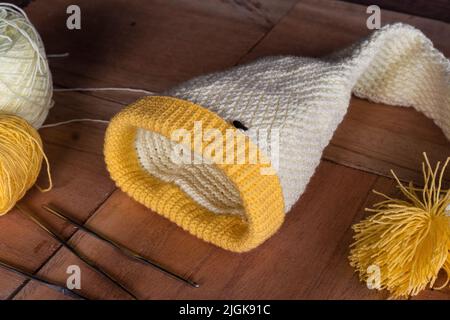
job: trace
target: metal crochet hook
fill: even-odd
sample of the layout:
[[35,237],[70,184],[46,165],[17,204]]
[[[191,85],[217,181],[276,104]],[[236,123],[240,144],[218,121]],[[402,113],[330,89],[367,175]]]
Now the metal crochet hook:
[[189,279],[183,277],[165,268],[159,264],[146,258],[139,254],[131,250],[99,233],[93,230],[89,227],[81,224],[76,221],[72,218],[64,214],[59,210],[50,205],[43,205],[42,208],[54,215],[74,225],[79,229],[111,245],[130,258],[134,259],[144,264],[152,267],[177,280],[181,281],[185,283],[192,287],[198,288],[199,284]]
[[4,268],[4,269],[27,278],[38,282],[54,290],[67,296],[81,300],[90,300],[81,294],[74,291],[68,288],[52,282],[36,275],[34,275],[28,272],[11,265],[4,261],[0,260],[0,267]]
[[41,228],[41,229],[45,231],[52,237],[68,250],[79,258],[85,263],[92,269],[106,278],[120,288],[134,299],[137,300],[139,299],[128,289],[101,267],[82,254],[71,245],[58,235],[51,230],[48,225],[39,218],[35,214],[21,206],[17,205],[16,206],[21,212],[27,216]]

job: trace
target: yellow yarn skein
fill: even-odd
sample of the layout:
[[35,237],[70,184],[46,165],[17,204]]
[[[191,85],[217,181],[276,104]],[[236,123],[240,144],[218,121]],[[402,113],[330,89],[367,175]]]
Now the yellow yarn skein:
[[24,120],[16,116],[8,115],[0,115],[0,215],[6,214],[25,194],[34,184],[39,174],[41,168],[42,160],[45,159],[47,166],[47,173],[50,181],[49,186],[45,189],[38,188],[42,191],[47,191],[52,188],[52,184],[48,159],[43,151],[41,139],[37,131]]
[[25,194],[35,183],[40,171],[43,158],[47,164],[47,173],[49,177],[49,187],[40,191],[48,191],[52,186],[49,170],[48,160],[43,151],[42,142],[37,130],[44,123],[49,109],[53,106],[52,95],[53,91],[51,76],[42,40],[23,10],[11,4],[0,3],[0,215],[6,214]]

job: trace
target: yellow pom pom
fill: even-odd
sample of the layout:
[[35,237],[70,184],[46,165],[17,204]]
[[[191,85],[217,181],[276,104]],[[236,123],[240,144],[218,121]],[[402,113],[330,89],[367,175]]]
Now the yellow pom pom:
[[41,168],[42,160],[45,159],[47,166],[47,172],[50,183],[49,187],[40,191],[47,191],[51,189],[52,185],[50,174],[48,161],[43,151],[42,142],[38,133],[28,122],[17,116],[7,115],[0,115],[0,215],[6,214],[25,194],[35,183]]
[[440,288],[448,284],[450,276],[450,213],[448,209],[450,202],[450,190],[442,190],[442,184],[443,176],[450,159],[448,158],[443,166],[438,162],[434,170],[431,166],[425,153],[425,161],[422,165],[425,186],[421,189],[417,188],[411,183],[406,186],[400,182],[395,173],[391,171],[403,195],[405,200],[394,199],[375,191],[376,194],[383,196],[385,200],[375,205],[373,209],[365,209],[376,214],[353,226],[355,242],[351,245],[350,262],[359,274],[362,281],[367,281],[370,275],[368,271],[372,266],[376,266],[380,272],[379,289],[387,289],[391,294],[392,299],[416,295],[428,286],[433,287],[440,271],[444,270],[447,275],[447,280]]

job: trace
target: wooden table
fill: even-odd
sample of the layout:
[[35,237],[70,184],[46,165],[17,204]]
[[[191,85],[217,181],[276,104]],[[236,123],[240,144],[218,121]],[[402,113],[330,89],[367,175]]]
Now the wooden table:
[[[449,155],[450,144],[431,120],[409,108],[390,107],[352,98],[350,110],[325,151],[321,162],[306,191],[290,213],[280,231],[260,247],[246,254],[230,253],[199,240],[129,198],[116,187],[106,171],[102,153],[105,124],[79,123],[40,130],[51,164],[55,187],[50,193],[30,191],[22,203],[52,223],[53,227],[73,244],[119,279],[142,299],[386,299],[386,292],[370,291],[358,280],[347,260],[352,236],[351,226],[366,214],[363,209],[377,201],[371,189],[393,194],[397,192],[389,171],[392,167],[403,180],[420,181],[421,152],[426,151],[432,161],[443,160]],[[205,1],[201,0],[159,1],[110,0],[106,1],[63,0],[33,2],[25,9],[44,40],[48,54],[70,52],[69,57],[50,59],[55,87],[136,87],[158,92],[197,75],[222,69],[263,56],[277,54],[320,56],[347,45],[367,34],[365,6],[338,1],[296,0]],[[20,213],[14,211],[0,218],[0,257],[43,277],[65,283],[67,265],[78,264],[82,270],[82,289],[89,297],[97,299],[128,299],[127,295],[92,271]],[[130,93],[55,93],[55,104],[47,123],[77,118],[108,119],[140,95]],[[40,206],[50,202],[62,208],[87,225],[199,282],[202,288],[193,289],[169,278],[152,269],[130,260],[101,242],[45,213]],[[0,269],[0,298],[5,299],[62,299],[67,298],[48,288]],[[446,56],[450,56],[450,25],[436,20],[382,10],[382,24],[399,21],[419,27]],[[82,14],[82,30],[66,29],[66,7],[71,4],[79,4]],[[450,289],[439,291],[428,290],[418,295],[418,299],[450,299]],[[46,184],[43,176],[38,183]]]

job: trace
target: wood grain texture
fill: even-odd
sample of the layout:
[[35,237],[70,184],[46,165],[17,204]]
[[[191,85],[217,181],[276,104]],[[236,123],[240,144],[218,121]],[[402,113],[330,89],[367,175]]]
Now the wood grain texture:
[[378,5],[380,8],[399,12],[433,19],[436,20],[440,20],[446,22],[450,22],[450,2],[447,0],[404,0],[400,1],[386,0],[343,0],[349,2],[366,5],[366,6],[373,5]]
[[[96,86],[129,86],[151,88],[163,88],[185,78],[205,72],[205,68],[218,68],[232,65],[252,47],[292,5],[293,1],[265,1],[244,5],[239,1],[181,1],[177,2],[159,1],[136,2],[133,6],[129,1],[108,1],[108,5],[87,1],[69,1],[30,3],[26,10],[42,37],[48,53],[70,52],[70,58],[54,58],[49,61],[56,86],[83,87]],[[76,218],[84,222],[109,196],[116,189],[105,168],[102,152],[105,125],[89,123],[77,123],[60,127],[40,130],[51,165],[55,187],[51,192],[42,194],[35,190],[30,191],[23,202],[36,212],[51,221],[56,230],[68,238],[74,230],[43,212],[40,207],[44,203],[52,202],[77,213]],[[37,271],[60,247],[37,229],[23,216],[14,211],[0,218],[0,257],[31,272]],[[91,95],[76,93],[60,93],[55,96],[55,104],[46,123],[52,123],[77,118],[108,119],[124,107],[123,103],[136,100],[139,96],[135,94],[104,95],[103,99]],[[0,298],[11,298],[20,290],[19,298],[28,293],[19,289],[24,280],[8,274],[0,278]],[[78,4],[82,11],[82,31],[71,31],[66,28],[66,9],[69,4]],[[39,184],[47,183],[44,177],[39,180]],[[40,286],[46,292],[41,297],[52,291]]]
[[[56,8],[51,1],[28,6],[30,17],[42,36],[48,52],[68,52],[70,56],[64,59],[53,59],[51,64],[56,84],[66,87],[109,87],[119,86],[143,88],[153,91],[161,91],[197,75],[229,67],[248,52],[274,25],[292,6],[298,0],[264,1],[217,0],[211,1],[194,0],[178,1],[155,0],[147,1],[112,0],[106,5],[98,1],[77,0],[62,0]],[[76,4],[80,6],[82,14],[82,30],[69,31],[65,26],[67,16],[64,9],[70,4]],[[96,93],[96,95],[129,101],[126,96],[116,93]]]
[[[105,167],[102,153],[104,126],[95,124],[66,125],[64,128],[46,129],[39,130],[44,142],[44,147],[50,162],[54,187],[51,192],[42,193],[35,189],[30,190],[21,203],[26,204],[36,212],[42,212],[41,205],[50,202],[62,202],[69,208],[80,209],[77,218],[83,221],[96,210],[99,205],[104,202],[115,188],[114,184],[110,179]],[[0,217],[0,257],[9,262],[32,272],[40,268],[60,246],[37,229],[31,221],[16,210],[4,216]],[[122,107],[118,104],[76,94],[55,95],[55,106],[48,121],[58,121],[63,119],[84,117],[87,113],[96,118],[107,118]],[[58,221],[47,217],[57,231],[66,236],[70,235],[65,226]],[[6,298],[13,293],[15,288],[6,284],[0,284],[0,297]],[[47,178],[43,172],[38,182],[39,185],[48,185]],[[90,106],[94,103],[98,106],[94,109]]]
[[[348,263],[348,250],[353,234],[349,226],[365,217],[363,209],[372,205],[380,199],[371,192],[372,188],[395,196],[398,192],[395,183],[390,179],[323,161],[318,168],[307,189],[290,214],[281,230],[258,249],[248,253],[236,254],[219,249],[187,234],[166,219],[150,212],[144,207],[132,201],[118,189],[86,224],[143,255],[162,262],[174,270],[200,283],[202,287],[195,289],[168,278],[156,271],[128,259],[106,245],[81,232],[77,232],[72,242],[92,259],[106,267],[141,299],[387,299],[386,292],[370,291],[357,277]],[[92,298],[125,299],[124,294],[88,270],[83,269],[82,274],[83,291]],[[67,251],[61,251],[39,272],[41,276],[59,277],[63,282],[66,266],[77,263]],[[58,298],[54,293],[50,294],[46,288],[30,282],[15,298],[19,299]],[[449,291],[425,291],[416,298],[448,298]]]
[[[369,291],[358,281],[346,259],[351,236],[348,226],[361,218],[362,210],[372,189],[378,181],[377,176],[323,161],[305,193],[293,210],[281,230],[273,237],[256,250],[249,253],[239,254],[224,251],[191,236],[167,220],[155,214],[151,214],[148,209],[128,199],[121,191],[116,191],[104,206],[88,221],[88,225],[141,253],[164,263],[179,272],[194,279],[202,285],[199,289],[193,289],[168,278],[150,268],[134,263],[86,235],[76,236],[78,246],[96,261],[106,266],[126,284],[132,287],[140,299],[239,299],[354,298],[384,298],[384,295]],[[63,274],[65,267],[73,261],[67,252],[63,252],[45,266],[40,274],[44,276]],[[103,287],[103,282],[99,285],[90,273],[83,274],[84,288],[89,295],[98,298],[107,296],[113,298]],[[22,298],[33,299],[44,294],[31,282],[26,288],[26,294],[18,296]],[[385,178],[391,191],[393,184]]]
[[[352,98],[349,113],[337,131],[305,193],[290,213],[281,230],[259,248],[247,254],[230,253],[203,242],[181,230],[177,226],[140,205],[115,188],[104,167],[102,153],[104,125],[80,123],[41,131],[51,161],[56,189],[44,195],[32,190],[23,202],[47,220],[72,243],[118,278],[142,299],[325,299],[386,299],[386,293],[370,291],[357,278],[347,260],[352,234],[350,226],[365,215],[363,209],[379,199],[370,192],[373,188],[391,195],[397,192],[392,179],[382,177],[393,167],[403,179],[418,180],[418,165],[421,150],[429,152],[432,159],[442,159],[449,154],[449,145],[442,133],[432,122],[413,110],[380,105]],[[60,0],[57,5],[51,2],[31,3],[26,10],[42,35],[49,53],[70,52],[70,58],[50,60],[56,84],[65,87],[133,86],[159,91],[196,75],[222,69],[270,54],[290,54],[320,56],[347,45],[369,32],[365,27],[365,7],[337,1],[303,0],[290,9],[296,1],[144,1],[109,1],[107,7],[99,2]],[[67,265],[78,264],[82,269],[82,290],[91,298],[128,299],[126,294],[87,268],[76,258],[49,238],[20,214],[13,212],[0,219],[0,256],[42,276],[65,283]],[[193,289],[177,282],[150,268],[130,260],[101,242],[45,214],[39,205],[51,202],[121,243],[199,282],[203,287]],[[56,105],[50,115],[48,122],[84,117],[108,119],[126,104],[136,99],[137,94],[101,93],[65,93],[56,95]],[[43,286],[0,270],[0,298],[25,299],[61,299],[66,298]],[[404,21],[422,29],[446,55],[450,54],[448,24],[386,11],[382,22]],[[65,7],[72,3],[81,5],[83,18],[82,31],[68,31],[65,27]],[[450,299],[448,291],[426,291],[417,297],[425,299]]]

